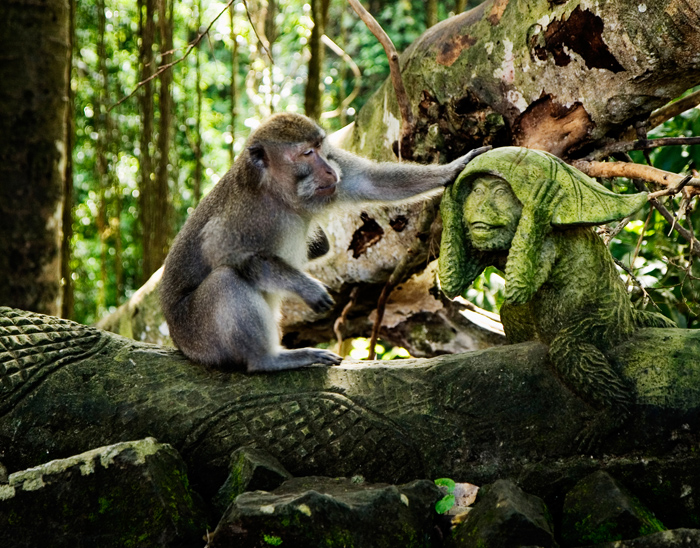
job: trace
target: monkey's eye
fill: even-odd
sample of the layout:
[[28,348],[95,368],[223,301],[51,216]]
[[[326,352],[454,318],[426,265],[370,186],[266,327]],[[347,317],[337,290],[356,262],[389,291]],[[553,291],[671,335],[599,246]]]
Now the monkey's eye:
[[310,149],[309,149],[304,152],[303,153],[304,156],[309,156],[313,154],[314,153],[314,149],[312,148]]

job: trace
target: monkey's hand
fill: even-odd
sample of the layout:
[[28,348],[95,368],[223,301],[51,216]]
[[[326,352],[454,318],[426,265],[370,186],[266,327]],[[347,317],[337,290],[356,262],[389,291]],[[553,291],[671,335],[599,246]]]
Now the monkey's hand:
[[309,307],[316,313],[323,313],[329,311],[334,306],[335,302],[329,293],[326,286],[317,280],[313,280],[314,283],[308,287],[304,294],[300,295]]
[[310,347],[311,358],[310,356],[311,361],[309,365],[312,366],[318,364],[325,366],[334,365],[338,365],[342,362],[343,358],[331,351],[327,350],[314,348],[312,350]]
[[451,176],[444,184],[451,184],[454,180],[464,169],[471,160],[487,151],[491,150],[492,146],[485,146],[474,149],[463,156],[447,164],[450,169]]

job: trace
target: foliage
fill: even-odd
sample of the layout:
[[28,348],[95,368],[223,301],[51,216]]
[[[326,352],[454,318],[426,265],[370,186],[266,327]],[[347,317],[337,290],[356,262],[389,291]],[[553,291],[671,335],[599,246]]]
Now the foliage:
[[450,510],[455,505],[455,495],[453,494],[456,486],[454,480],[447,478],[440,478],[433,481],[437,486],[444,488],[447,494],[435,504],[435,509],[438,514],[443,514]]

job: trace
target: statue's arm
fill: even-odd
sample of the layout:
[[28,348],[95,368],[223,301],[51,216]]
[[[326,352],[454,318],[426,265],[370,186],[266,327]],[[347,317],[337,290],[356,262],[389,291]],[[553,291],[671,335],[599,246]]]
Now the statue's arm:
[[505,300],[514,304],[521,304],[529,301],[550,275],[556,258],[556,248],[551,233],[551,223],[552,213],[563,197],[558,183],[553,180],[546,180],[534,186],[531,199],[523,207],[521,218],[509,252],[506,269]]

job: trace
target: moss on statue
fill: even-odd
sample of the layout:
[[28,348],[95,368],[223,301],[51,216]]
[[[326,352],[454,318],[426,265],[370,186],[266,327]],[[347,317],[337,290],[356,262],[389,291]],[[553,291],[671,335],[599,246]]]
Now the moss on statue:
[[516,147],[505,147],[485,153],[472,161],[452,186],[446,189],[441,206],[444,227],[439,260],[439,276],[443,290],[450,298],[463,293],[486,266],[495,266],[505,271],[506,288],[500,316],[510,343],[538,340],[548,345],[550,359],[556,373],[568,387],[600,412],[580,435],[581,448],[586,449],[625,421],[634,398],[632,385],[620,375],[608,357],[609,351],[642,327],[673,327],[672,322],[661,315],[634,309],[607,248],[591,227],[631,215],[646,203],[646,194],[617,195],[548,153]]

